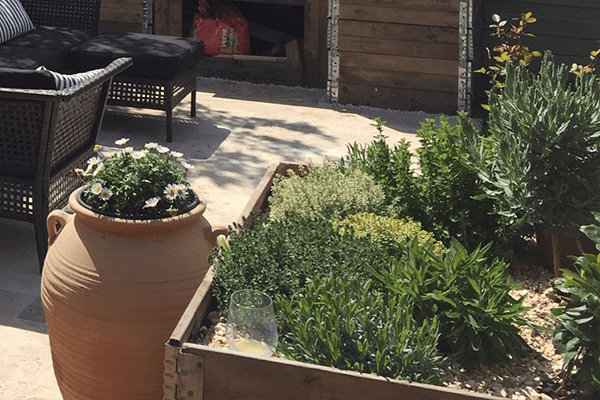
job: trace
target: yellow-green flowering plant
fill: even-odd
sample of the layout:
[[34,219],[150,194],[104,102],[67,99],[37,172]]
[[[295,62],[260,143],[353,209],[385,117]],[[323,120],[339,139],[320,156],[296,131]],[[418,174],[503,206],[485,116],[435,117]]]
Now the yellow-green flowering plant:
[[175,215],[190,206],[197,201],[197,197],[186,180],[186,170],[194,168],[182,158],[183,154],[173,151],[156,143],[147,143],[140,151],[126,146],[128,139],[122,139],[115,142],[122,147],[110,155],[104,157],[99,150],[96,156],[90,159],[86,170],[78,169],[74,171],[86,180],[86,186],[81,195],[81,199],[85,205],[104,214],[123,218],[140,219],[161,217]]

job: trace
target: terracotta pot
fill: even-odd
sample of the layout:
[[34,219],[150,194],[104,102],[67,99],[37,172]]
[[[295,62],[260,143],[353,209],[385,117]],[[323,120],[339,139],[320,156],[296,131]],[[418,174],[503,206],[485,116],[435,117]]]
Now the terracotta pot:
[[579,257],[582,253],[581,248],[584,253],[597,254],[598,252],[593,241],[582,234],[578,237],[565,235],[569,230],[565,228],[561,229],[557,232],[555,237],[557,241],[555,250],[559,258],[559,265],[558,271],[554,265],[554,261],[552,239],[552,235],[548,234],[546,226],[536,224],[535,228],[537,245],[543,266],[547,269],[554,272],[556,276],[561,276],[560,269],[574,269],[574,261],[569,256],[574,256]]
[[69,199],[74,215],[58,210],[48,216],[49,248],[42,274],[41,296],[47,323],[54,369],[59,387],[65,400],[110,400],[162,399],[165,344],[209,267],[207,258],[215,244],[217,236],[228,232],[223,228],[213,229],[202,215],[205,209],[203,202],[187,213],[173,217],[153,220],[126,220],[99,215],[83,207],[77,200],[78,189]]

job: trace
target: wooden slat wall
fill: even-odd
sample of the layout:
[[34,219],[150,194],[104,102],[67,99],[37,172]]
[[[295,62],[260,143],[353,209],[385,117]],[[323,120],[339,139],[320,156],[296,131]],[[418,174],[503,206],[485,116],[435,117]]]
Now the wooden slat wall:
[[340,57],[339,102],[405,110],[418,110],[437,113],[454,113],[457,108],[458,89],[459,23],[459,0],[341,0],[338,43]]
[[142,0],[102,0],[101,7],[99,31],[117,31],[142,32],[143,8],[143,4]]

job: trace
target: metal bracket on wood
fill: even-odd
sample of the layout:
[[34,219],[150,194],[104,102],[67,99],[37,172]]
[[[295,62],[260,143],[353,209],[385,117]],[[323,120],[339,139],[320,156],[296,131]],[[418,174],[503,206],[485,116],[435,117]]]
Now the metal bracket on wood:
[[203,400],[204,367],[204,357],[192,354],[187,354],[182,352],[179,357],[179,376],[180,374],[179,384],[177,388],[177,400]]

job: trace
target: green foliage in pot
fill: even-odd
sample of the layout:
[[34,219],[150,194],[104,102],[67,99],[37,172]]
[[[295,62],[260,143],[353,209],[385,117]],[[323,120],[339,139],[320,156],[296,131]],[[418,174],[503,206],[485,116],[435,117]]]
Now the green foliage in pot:
[[433,251],[437,254],[441,254],[445,249],[444,245],[440,242],[434,239],[433,234],[422,229],[420,223],[412,221],[408,221],[391,217],[377,215],[370,213],[359,213],[346,217],[344,220],[332,222],[335,228],[339,230],[341,234],[345,234],[350,227],[354,235],[358,237],[368,237],[375,241],[385,241],[386,243],[390,240],[401,242],[405,242],[407,238],[411,239],[416,237],[418,241],[422,245],[430,241],[433,241]]
[[417,150],[417,172],[412,170],[411,154],[408,143],[404,140],[390,148],[381,131],[381,120],[377,123],[380,134],[372,143],[366,146],[355,144],[349,148],[349,153],[339,161],[339,168],[344,171],[359,169],[369,174],[384,190],[387,203],[397,209],[399,218],[409,218],[420,222],[425,230],[434,233],[435,237],[448,245],[452,237],[456,238],[466,247],[471,250],[476,248],[480,243],[494,242],[493,254],[512,257],[513,248],[518,246],[521,241],[515,232],[507,228],[501,216],[495,212],[495,201],[481,197],[485,194],[483,183],[469,160],[462,141],[461,127],[451,124],[448,116],[442,116],[436,119],[426,119],[418,133],[422,144]]
[[589,74],[577,75],[574,85],[569,84],[569,72],[565,66],[556,66],[550,52],[545,52],[539,75],[535,75],[521,65],[508,64],[506,71],[506,85],[500,94],[490,93],[489,131],[482,134],[477,131],[464,114],[460,118],[465,146],[481,179],[485,182],[487,195],[497,201],[502,214],[508,217],[515,226],[537,223],[550,227],[567,227],[572,221],[584,221],[588,219],[592,210],[600,210],[600,81]]
[[453,240],[448,251],[439,255],[432,252],[428,246],[421,246],[414,238],[405,248],[405,253],[383,270],[373,268],[373,275],[392,292],[402,296],[407,296],[415,303],[414,318],[418,321],[425,321],[435,317],[440,318],[441,347],[455,356],[464,368],[471,369],[478,361],[490,365],[508,360],[510,356],[522,356],[528,347],[520,335],[518,326],[528,324],[521,314],[529,309],[522,305],[524,298],[516,300],[508,293],[519,286],[511,282],[510,276],[506,272],[508,265],[497,259],[487,263],[486,254],[491,246],[479,247],[470,253],[458,241]]
[[[85,204],[108,215],[127,218],[162,217],[176,214],[180,210],[192,204],[197,199],[185,177],[185,169],[194,168],[182,159],[183,154],[171,151],[167,148],[156,143],[147,143],[143,149],[136,151],[129,147],[124,147],[106,157],[100,153],[88,161],[88,169],[75,171],[87,181],[82,197]],[[129,139],[121,139],[115,144],[125,146]]]
[[317,278],[309,282],[305,293],[293,295],[290,299],[278,296],[277,305],[282,315],[279,327],[281,340],[278,350],[291,359],[365,373],[373,373],[384,377],[429,383],[439,383],[443,374],[442,367],[443,358],[436,347],[439,337],[438,321],[435,317],[419,324],[413,321],[411,304],[407,297],[376,290],[372,280],[337,278],[332,275],[322,278]]
[[295,213],[308,218],[323,214],[346,215],[364,211],[374,211],[383,210],[384,194],[381,188],[375,184],[370,176],[358,170],[347,173],[343,173],[331,163],[326,162],[321,165],[309,165],[306,171],[300,176],[292,173],[288,176],[279,175],[275,177],[271,195],[269,199],[270,215],[272,220],[281,220],[289,213]]
[[[600,255],[584,254],[575,260],[575,271],[567,270],[562,270],[562,277],[554,280],[554,285],[561,297],[568,305],[551,310],[560,319],[561,324],[554,332],[557,353],[562,354],[564,358],[562,378],[566,382],[574,382],[586,392],[600,391]],[[596,247],[600,250],[600,226],[592,224],[581,227],[581,231],[588,237],[596,243]],[[600,213],[594,213],[596,221],[600,224]]]

